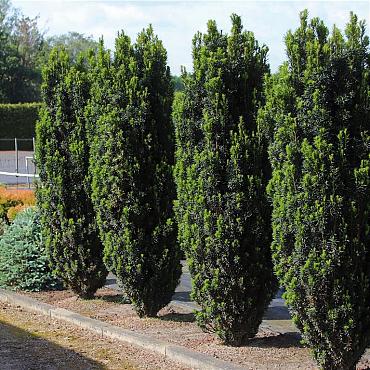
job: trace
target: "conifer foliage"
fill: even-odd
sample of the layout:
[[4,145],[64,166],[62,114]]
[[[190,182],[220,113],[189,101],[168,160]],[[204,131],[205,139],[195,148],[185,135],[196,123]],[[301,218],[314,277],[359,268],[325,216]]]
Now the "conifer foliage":
[[47,256],[45,252],[45,245],[42,236],[42,232],[37,209],[30,207],[18,213],[14,221],[5,229],[4,233],[0,238],[0,286],[9,289],[35,291],[52,290],[60,288],[60,282],[52,275]]
[[370,119],[370,98],[369,40],[365,33],[365,25],[352,14],[344,35],[335,27],[330,37],[328,30],[320,20],[315,18],[308,22],[307,11],[301,14],[301,26],[294,32],[289,32],[286,37],[288,61],[268,83],[267,103],[260,116],[261,121],[275,126],[270,152],[273,174],[269,189],[273,202],[273,258],[276,271],[287,291],[286,299],[305,341],[311,348],[320,367],[324,369],[353,369],[369,343],[370,337],[370,177],[369,125]]
[[171,117],[171,107],[173,99],[173,88],[169,71],[166,52],[161,42],[150,27],[140,33],[134,45],[123,32],[117,37],[114,57],[111,61],[108,52],[104,50],[102,43],[95,59],[92,75],[93,84],[91,101],[87,109],[93,141],[91,163],[91,172],[93,196],[101,237],[105,247],[105,261],[110,270],[114,271],[137,312],[141,316],[154,316],[163,307],[169,303],[176,287],[181,273],[180,254],[176,239],[176,228],[173,216],[173,200],[175,196],[175,189],[172,172],[174,157],[174,139]]
[[73,66],[66,52],[62,50],[54,50],[51,54],[49,61],[43,70],[43,81],[42,90],[44,105],[40,114],[40,119],[37,125],[37,140],[36,157],[41,183],[38,190],[38,203],[41,213],[41,218],[48,254],[55,274],[69,287],[83,298],[91,298],[99,287],[104,285],[107,273],[102,257],[103,248],[99,239],[91,197],[88,176],[89,154],[89,145],[86,135],[86,122],[84,118],[84,110],[89,94],[89,85],[86,75],[86,62],[81,59]]
[[264,312],[275,292],[276,284],[273,272],[270,250],[271,233],[270,228],[271,213],[265,190],[269,172],[266,147],[256,122],[257,108],[263,101],[262,90],[264,74],[269,71],[266,61],[267,47],[259,45],[251,32],[243,31],[240,16],[232,15],[232,29],[230,35],[224,34],[218,30],[214,21],[209,21],[207,34],[197,33],[193,41],[193,74],[183,74],[185,89],[175,100],[173,117],[175,122],[177,146],[175,175],[177,186],[176,210],[179,227],[179,239],[187,257],[193,282],[193,298],[202,308],[197,314],[197,321],[203,329],[214,332],[227,344],[238,345],[256,334]]

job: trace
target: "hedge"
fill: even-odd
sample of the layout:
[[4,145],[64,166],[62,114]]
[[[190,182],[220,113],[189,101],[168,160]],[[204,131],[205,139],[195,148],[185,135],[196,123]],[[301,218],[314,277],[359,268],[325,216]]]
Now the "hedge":
[[[0,139],[14,139],[15,137],[29,139],[35,137],[35,127],[38,117],[38,113],[42,103],[21,103],[19,104],[0,104]],[[0,145],[1,149],[13,149],[15,145],[11,142],[1,142]],[[21,143],[20,149],[30,149],[33,147],[28,142],[25,148],[25,143]]]

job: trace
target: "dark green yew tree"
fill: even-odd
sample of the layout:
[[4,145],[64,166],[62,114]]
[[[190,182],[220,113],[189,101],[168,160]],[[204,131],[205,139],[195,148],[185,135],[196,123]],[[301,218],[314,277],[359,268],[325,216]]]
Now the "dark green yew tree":
[[193,283],[192,297],[202,308],[197,314],[197,321],[202,328],[215,333],[227,344],[238,345],[255,335],[261,322],[264,311],[273,297],[276,287],[270,252],[271,233],[270,226],[271,212],[265,189],[269,173],[266,145],[256,122],[257,107],[263,102],[262,90],[264,74],[270,71],[266,62],[267,47],[259,46],[252,33],[243,31],[240,16],[232,15],[232,29],[230,35],[224,34],[218,30],[214,21],[209,21],[207,34],[196,34],[193,43],[193,74],[183,74],[185,87],[184,92],[177,95],[173,113],[176,129],[177,150],[176,155],[176,173],[177,193],[176,210],[179,227],[179,239],[187,257]]
[[286,40],[288,61],[273,78],[268,81],[267,103],[260,116],[266,127],[273,125],[270,153],[273,175],[269,188],[273,203],[273,258],[276,271],[286,289],[286,300],[305,341],[311,348],[317,362],[322,369],[354,369],[370,340],[370,141],[369,133],[370,121],[370,97],[369,40],[365,33],[365,25],[352,14],[344,36],[335,27],[331,35],[321,21],[314,19],[308,24],[306,11],[301,16],[301,27],[296,31],[287,33]]
[[118,36],[113,61],[101,45],[94,62],[92,96],[87,112],[89,118],[93,143],[91,161],[91,169],[93,196],[100,232],[105,248],[105,263],[116,274],[139,316],[155,316],[160,309],[169,303],[179,280],[181,272],[180,253],[176,240],[176,227],[173,217],[173,200],[175,196],[175,189],[172,171],[174,159],[174,138],[171,117],[171,107],[173,99],[173,89],[169,69],[166,64],[167,58],[165,49],[150,27],[138,35],[136,43],[132,45],[130,39],[122,33]]
[[84,112],[90,89],[86,74],[86,61],[80,60],[73,66],[66,52],[62,50],[53,50],[47,64],[44,68],[42,90],[44,105],[40,114],[40,119],[37,125],[37,140],[36,157],[41,183],[38,189],[38,202],[41,212],[41,220],[50,260],[55,273],[63,282],[80,296],[84,298],[89,298],[93,296],[97,289],[104,285],[107,273],[102,256],[103,248],[99,238],[90,192],[90,187],[88,179],[89,157],[89,144],[87,140]]

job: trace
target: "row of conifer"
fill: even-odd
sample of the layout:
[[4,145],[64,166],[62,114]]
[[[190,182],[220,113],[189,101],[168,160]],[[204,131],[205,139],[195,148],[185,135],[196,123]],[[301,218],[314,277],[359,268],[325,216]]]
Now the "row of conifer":
[[214,21],[209,21],[206,34],[196,33],[193,42],[193,72],[183,72],[184,91],[174,96],[165,48],[150,27],[140,33],[134,44],[123,32],[118,35],[113,55],[101,42],[99,50],[72,63],[64,50],[54,50],[43,72],[43,107],[37,127],[37,158],[41,181],[38,191],[38,199],[49,256],[55,273],[80,296],[90,298],[105,282],[107,270],[114,272],[139,316],[155,316],[171,299],[181,274],[181,250],[185,252],[193,283],[192,298],[202,307],[195,315],[201,328],[214,332],[227,344],[240,345],[256,335],[265,310],[276,292],[279,281],[286,291],[285,297],[295,322],[322,369],[353,369],[370,341],[370,135],[370,65],[369,42],[364,23],[352,14],[344,33],[334,27],[331,33],[319,18],[308,19],[306,10],[300,15],[300,26],[285,35],[287,59],[275,74],[270,74],[267,47],[258,43],[252,32],[244,31],[240,17],[233,14],[230,34],[221,33]]

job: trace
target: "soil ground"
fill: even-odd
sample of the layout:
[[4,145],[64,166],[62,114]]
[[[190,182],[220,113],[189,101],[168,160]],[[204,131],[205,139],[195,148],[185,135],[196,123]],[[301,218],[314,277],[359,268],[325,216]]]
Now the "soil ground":
[[154,369],[168,369],[181,370],[185,368],[171,361],[165,360],[162,356],[146,352],[137,348],[94,335],[90,332],[72,325],[40,315],[27,312],[19,308],[0,302],[0,370],[76,370],[115,369],[119,370]]
[[[309,350],[300,344],[300,337],[296,332],[287,330],[282,333],[262,324],[258,335],[246,345],[238,348],[223,345],[213,334],[201,332],[194,321],[194,315],[182,307],[172,303],[159,312],[158,318],[150,318],[140,319],[129,304],[125,303],[125,297],[115,290],[105,288],[98,291],[95,299],[87,301],[80,299],[70,291],[65,291],[34,293],[27,293],[27,295],[53,305],[74,311],[86,316],[104,321],[131,330],[185,346],[203,353],[244,366],[249,369],[317,369],[310,355]],[[369,357],[364,357],[356,369],[370,369],[370,362]],[[273,324],[275,328],[280,326],[286,328],[292,327],[290,320],[282,320]]]

